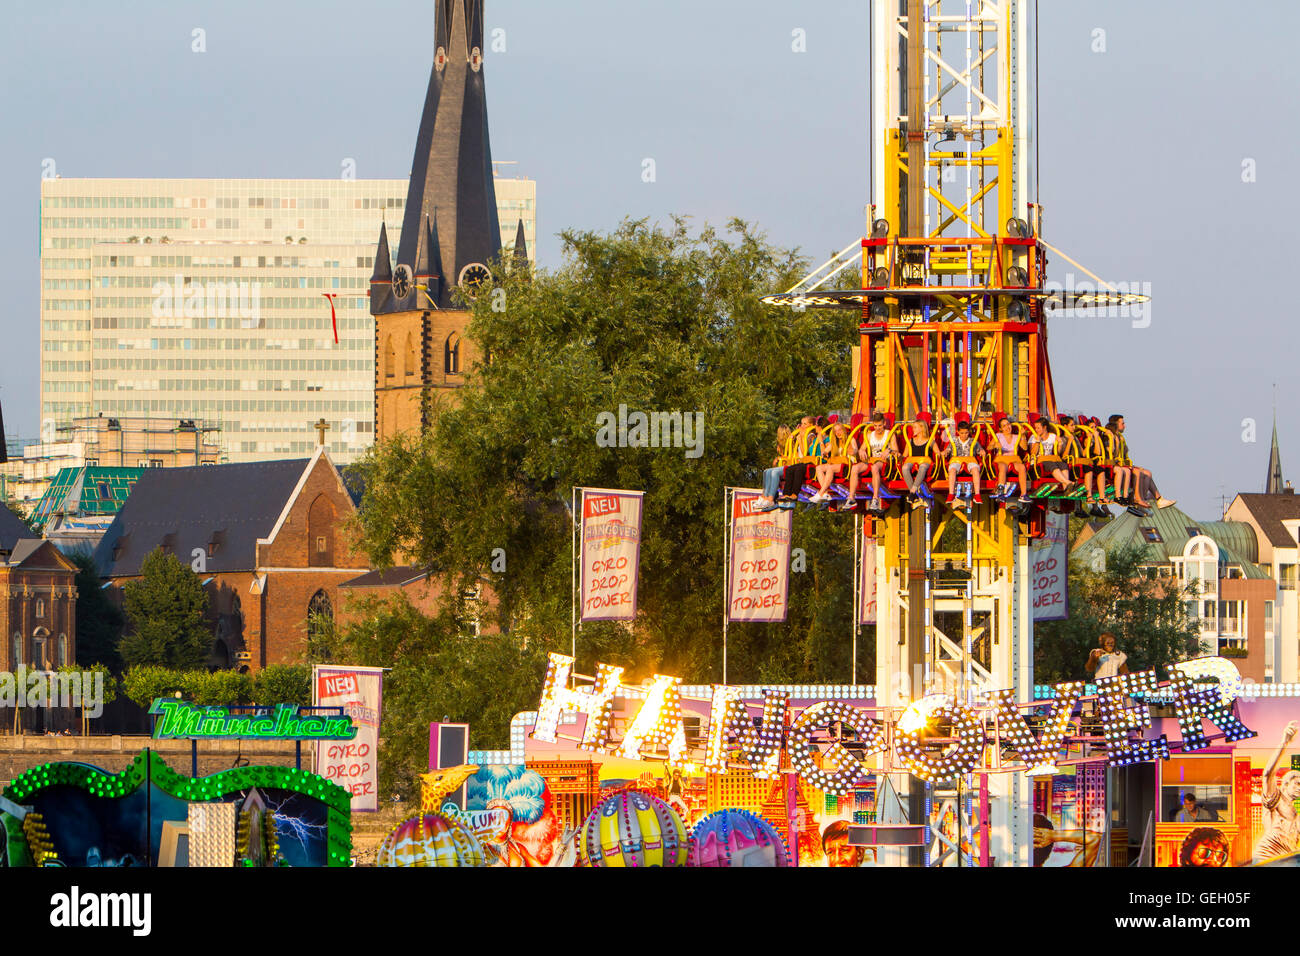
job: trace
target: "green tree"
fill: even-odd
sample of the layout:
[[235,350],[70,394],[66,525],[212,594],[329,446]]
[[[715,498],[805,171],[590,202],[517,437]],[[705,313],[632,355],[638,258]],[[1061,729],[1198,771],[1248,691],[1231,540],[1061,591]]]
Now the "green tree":
[[124,610],[131,627],[120,644],[122,658],[128,666],[153,665],[184,670],[205,667],[213,635],[207,621],[208,599],[197,575],[174,556],[157,549],[144,558],[140,578],[127,583],[124,588]]
[[1071,561],[1068,580],[1069,617],[1063,621],[1044,622],[1035,626],[1035,682],[1044,683],[1091,678],[1084,667],[1092,649],[1098,646],[1098,635],[1106,630],[1116,634],[1118,649],[1126,653],[1130,672],[1158,667],[1203,654],[1196,618],[1188,611],[1187,602],[1196,600],[1195,590],[1170,577],[1159,577],[1142,566],[1146,559],[1140,546],[1108,553],[1104,572],[1093,571],[1078,561]]
[[510,722],[517,713],[536,707],[546,666],[546,651],[535,643],[525,646],[511,635],[497,633],[478,636],[465,629],[456,612],[449,608],[434,617],[425,616],[403,596],[385,601],[375,599],[362,603],[346,625],[334,632],[336,654],[354,664],[392,668],[384,675],[379,778],[381,792],[409,798],[415,791],[415,773],[427,767],[429,723],[444,720],[469,722],[473,749],[508,749]]
[[77,593],[75,609],[76,627],[76,663],[82,667],[99,663],[114,671],[120,670],[122,663],[119,646],[125,619],[122,611],[105,593],[93,556],[83,551],[78,551],[70,556],[77,569],[75,578]]
[[[777,309],[760,304],[760,296],[791,286],[806,266],[794,253],[773,248],[744,223],[732,222],[725,236],[708,227],[693,235],[679,219],[668,230],[628,221],[611,234],[564,232],[565,263],[557,271],[501,275],[500,291],[476,297],[468,334],[490,360],[473,368],[454,408],[431,404],[426,433],[383,442],[358,466],[366,491],[361,516],[363,546],[377,567],[393,559],[430,567],[451,595],[486,584],[493,595],[485,625],[552,648],[569,648],[571,560],[571,489],[576,486],[628,488],[646,491],[638,617],[632,629],[608,623],[582,627],[577,665],[587,673],[596,660],[626,665],[633,680],[657,670],[701,681],[721,678],[723,486],[755,486],[774,453],[774,429],[807,413],[851,406],[849,351],[854,323],[835,311]],[[796,575],[788,623],[738,628],[729,680],[849,678],[852,521],[824,514],[797,519],[795,546],[808,550],[809,571]],[[597,441],[599,416],[621,410],[702,413],[699,450],[679,447],[602,447]],[[505,573],[491,571],[492,555],[500,547],[507,560]]]

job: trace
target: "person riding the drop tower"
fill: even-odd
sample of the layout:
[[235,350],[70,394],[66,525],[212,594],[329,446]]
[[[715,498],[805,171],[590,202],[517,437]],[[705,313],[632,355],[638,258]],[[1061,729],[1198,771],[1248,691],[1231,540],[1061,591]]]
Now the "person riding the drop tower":
[[969,474],[972,485],[972,502],[978,504],[983,502],[980,493],[980,471],[984,450],[974,434],[969,415],[960,411],[954,417],[954,423],[945,423],[945,432],[947,444],[949,494],[946,501],[949,506],[962,504],[956,496],[956,487],[959,476],[964,471]]

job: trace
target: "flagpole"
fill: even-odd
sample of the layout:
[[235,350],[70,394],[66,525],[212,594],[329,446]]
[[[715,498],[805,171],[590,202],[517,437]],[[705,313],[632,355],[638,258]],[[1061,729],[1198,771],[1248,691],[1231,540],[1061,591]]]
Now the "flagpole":
[[572,546],[571,577],[571,655],[574,659],[574,665],[571,669],[571,673],[576,670],[576,645],[578,588],[579,532],[581,525],[578,509],[579,487],[571,487],[571,542]]
[[850,685],[857,687],[857,646],[860,624],[861,576],[861,553],[862,549],[861,516],[855,510],[854,517],[853,567],[852,632],[852,665]]
[[724,545],[724,571],[722,585],[722,618],[723,649],[722,660],[722,684],[727,685],[728,629],[729,610],[728,605],[731,555],[730,551],[731,539],[731,510],[730,499],[732,492],[731,486],[724,486],[724,519],[723,523]]

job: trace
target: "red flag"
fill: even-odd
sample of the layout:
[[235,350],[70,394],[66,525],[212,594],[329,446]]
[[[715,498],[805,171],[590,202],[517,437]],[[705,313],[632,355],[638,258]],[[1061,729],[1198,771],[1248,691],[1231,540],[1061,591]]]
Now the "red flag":
[[330,302],[331,314],[331,319],[333,330],[335,345],[339,342],[337,329],[337,325],[334,300],[338,294],[321,293]]

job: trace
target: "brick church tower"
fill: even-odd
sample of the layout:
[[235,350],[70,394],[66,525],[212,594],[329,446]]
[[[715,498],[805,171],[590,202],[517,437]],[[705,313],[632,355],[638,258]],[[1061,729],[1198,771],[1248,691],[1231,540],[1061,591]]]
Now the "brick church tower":
[[500,254],[500,232],[490,151],[483,67],[483,0],[436,0],[435,57],[418,133],[396,259],[391,257],[386,228],[381,228],[370,287],[370,310],[375,320],[375,415],[377,440],[420,430],[427,424],[424,395],[453,394],[477,357],[465,332],[470,314],[453,304],[452,291],[458,288],[469,295],[492,286],[490,267]]

